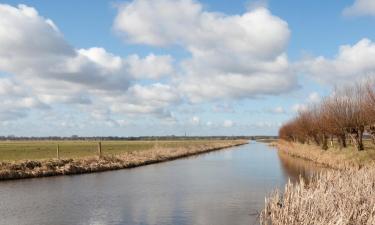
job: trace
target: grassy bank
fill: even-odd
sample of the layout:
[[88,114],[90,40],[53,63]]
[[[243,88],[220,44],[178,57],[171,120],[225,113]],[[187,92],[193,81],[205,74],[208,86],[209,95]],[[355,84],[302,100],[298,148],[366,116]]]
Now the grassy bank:
[[333,147],[325,151],[318,146],[280,141],[276,144],[278,149],[282,154],[287,154],[291,156],[306,159],[334,169],[325,171],[312,177],[312,179],[307,184],[303,179],[296,183],[288,183],[283,192],[277,191],[267,198],[265,208],[261,214],[261,224],[266,225],[270,225],[287,224],[291,225],[304,224],[324,225],[337,224],[375,224],[375,151],[371,147],[364,151],[359,152],[349,148],[341,150],[337,148]]
[[347,148],[341,149],[337,147],[331,147],[327,150],[322,150],[319,146],[306,144],[302,144],[293,142],[289,142],[280,140],[276,145],[277,149],[282,152],[290,155],[294,157],[302,158],[308,160],[310,160],[323,165],[330,168],[343,170],[344,169],[352,169],[354,168],[359,169],[366,166],[373,165],[375,162],[375,147],[368,141],[365,142],[366,150],[362,151],[356,151],[353,146],[348,146]]
[[[30,149],[27,150],[14,148],[15,153],[2,155],[9,160],[0,162],[0,180],[16,179],[38,177],[74,174],[95,172],[102,171],[128,168],[166,161],[230,147],[248,143],[244,140],[226,140],[218,141],[186,141],[182,142],[154,143],[135,143],[136,148],[122,148],[118,146],[111,148],[109,143],[103,143],[103,157],[99,158],[95,156],[96,152],[95,148],[88,153],[85,152],[89,150],[81,150],[76,143],[65,143],[76,146],[67,151],[70,154],[65,154],[63,159],[53,159],[53,155],[43,154],[38,151],[35,153]],[[37,158],[37,160],[27,160],[9,161],[12,155],[15,159],[20,159],[19,155],[26,155]],[[34,143],[34,148],[37,146],[47,146],[45,151],[48,153],[50,151],[55,152],[56,150],[48,150],[49,143],[44,142],[42,143]],[[19,143],[13,143],[13,147]],[[20,143],[22,146],[26,143]],[[124,143],[118,143],[119,146]],[[55,144],[50,145],[55,146]]]
[[[97,155],[98,146],[98,142],[92,141],[0,141],[0,161],[38,160],[56,158],[56,153],[57,145],[59,145],[60,158],[65,159],[91,157]],[[169,149],[170,148],[179,148],[199,146],[214,143],[219,143],[224,141],[216,140],[189,140],[185,141],[101,141],[103,155],[108,156],[117,155],[130,152],[141,151],[157,148]]]

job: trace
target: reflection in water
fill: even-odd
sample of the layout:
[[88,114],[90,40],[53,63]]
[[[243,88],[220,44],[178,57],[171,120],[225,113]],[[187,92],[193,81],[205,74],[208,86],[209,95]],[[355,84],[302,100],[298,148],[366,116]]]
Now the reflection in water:
[[84,225],[88,224],[113,225],[127,224],[152,225],[167,224],[191,225],[204,225],[211,224],[220,225],[253,224],[257,222],[257,217],[254,213],[259,212],[264,204],[264,197],[276,188],[283,187],[288,178],[295,179],[302,170],[294,168],[291,163],[283,157],[277,155],[277,152],[260,143],[252,144],[175,161],[132,169],[74,176],[43,178],[2,182],[0,184],[0,224],[35,224],[42,225],[53,224],[60,225],[73,224]]
[[306,160],[298,158],[292,157],[280,151],[277,151],[278,156],[280,160],[281,171],[282,171],[285,177],[288,178],[293,182],[294,182],[298,181],[300,177],[307,181],[315,174],[325,170],[326,169],[311,161]]

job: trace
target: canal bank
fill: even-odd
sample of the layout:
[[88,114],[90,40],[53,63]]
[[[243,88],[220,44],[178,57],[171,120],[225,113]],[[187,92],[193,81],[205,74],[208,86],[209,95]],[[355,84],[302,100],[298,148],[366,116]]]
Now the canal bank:
[[222,225],[228,225],[259,224],[259,213],[264,207],[264,198],[276,188],[281,188],[290,180],[297,180],[300,174],[308,174],[313,172],[314,168],[309,165],[304,168],[304,162],[294,163],[291,157],[285,162],[285,157],[281,158],[275,150],[262,143],[250,142],[249,144],[172,161],[144,166],[128,170],[119,170],[102,173],[94,173],[77,176],[63,176],[16,180],[0,182],[0,224],[12,224],[23,225],[36,224],[40,225],[59,224],[103,224],[110,225],[129,224],[156,225],[160,224],[169,225],[205,225],[209,224]]
[[350,150],[333,150],[325,151],[321,150],[316,146],[280,141],[277,145],[279,153],[309,160],[333,169],[335,170],[327,170],[314,176],[307,184],[303,179],[296,183],[288,183],[282,191],[278,191],[271,195],[267,198],[265,207],[261,214],[261,224],[266,225],[280,225],[287,224],[291,225],[308,224],[320,225],[341,224],[375,224],[375,170],[374,161],[368,156],[369,152],[347,152]]
[[209,144],[195,145],[191,147],[180,147],[171,149],[155,148],[145,151],[138,151],[130,152],[119,155],[96,157],[91,157],[76,159],[60,159],[27,161],[15,162],[0,162],[0,180],[6,180],[43,177],[65,175],[69,175],[89,173],[138,167],[146,165],[168,161],[200,154],[232,147],[247,144],[248,140],[230,140],[223,142],[213,142]]

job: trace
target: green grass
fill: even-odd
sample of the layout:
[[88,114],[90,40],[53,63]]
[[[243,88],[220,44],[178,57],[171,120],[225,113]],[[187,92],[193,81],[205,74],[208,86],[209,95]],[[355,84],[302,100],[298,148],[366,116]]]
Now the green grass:
[[[0,161],[7,161],[30,160],[45,159],[56,158],[56,153],[57,145],[59,145],[60,153],[60,158],[79,158],[93,156],[97,155],[98,146],[98,142],[90,141],[0,141]],[[191,140],[187,141],[102,141],[102,154],[107,155],[115,155],[133,151],[140,151],[149,150],[155,147],[162,148],[173,148],[193,146],[207,144],[214,142],[221,142],[217,140],[213,141],[207,140]]]

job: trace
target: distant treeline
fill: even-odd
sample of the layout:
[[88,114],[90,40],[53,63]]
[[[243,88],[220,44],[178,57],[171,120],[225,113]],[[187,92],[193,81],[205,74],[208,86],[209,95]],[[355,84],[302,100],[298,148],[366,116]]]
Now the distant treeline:
[[364,150],[363,139],[365,135],[369,136],[375,143],[375,97],[374,82],[369,81],[364,83],[356,83],[350,86],[343,87],[334,91],[331,95],[323,99],[321,103],[309,106],[307,110],[300,111],[296,117],[281,127],[279,131],[280,138],[289,141],[296,141],[302,143],[314,143],[321,146],[324,149],[328,149],[327,140],[337,140],[341,149],[347,147],[346,139],[349,138],[355,146],[357,150]]
[[265,139],[276,139],[278,136],[172,136],[174,135],[168,136],[150,136],[130,137],[108,136],[104,137],[100,136],[90,137],[82,137],[77,135],[73,135],[69,137],[52,136],[46,137],[26,137],[10,135],[8,136],[0,136],[0,141],[12,140],[29,141],[41,141],[45,140],[58,141],[70,140],[83,141],[117,141],[115,140],[122,141],[120,140],[127,141],[146,141],[169,140],[233,140],[246,139],[250,140]]

